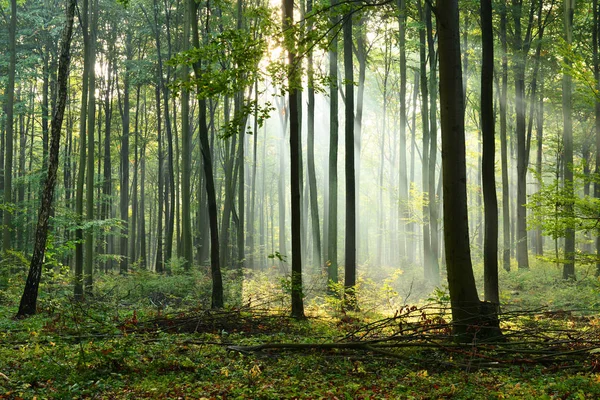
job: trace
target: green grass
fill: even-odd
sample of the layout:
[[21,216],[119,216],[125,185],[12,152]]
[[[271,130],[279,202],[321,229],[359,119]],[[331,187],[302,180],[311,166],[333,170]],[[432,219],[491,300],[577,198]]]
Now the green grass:
[[[285,284],[261,274],[252,274],[250,285],[228,285],[228,294],[237,296],[238,303],[230,306],[232,311],[247,302],[260,309],[265,323],[246,327],[237,325],[209,332],[173,334],[160,329],[134,329],[143,322],[167,315],[170,319],[201,312],[206,308],[210,283],[202,273],[161,277],[136,271],[126,277],[104,276],[97,281],[95,297],[82,304],[74,303],[70,296],[71,287],[64,275],[46,277],[40,293],[40,314],[22,321],[13,320],[24,278],[18,274],[11,278],[7,287],[0,291],[0,374],[0,399],[75,399],[79,398],[112,399],[168,398],[213,399],[440,399],[591,399],[600,398],[600,377],[591,364],[564,365],[519,365],[480,369],[468,353],[454,353],[440,349],[412,347],[396,350],[398,357],[392,358],[361,350],[280,350],[246,354],[226,349],[228,345],[252,345],[264,343],[320,343],[333,342],[361,324],[382,318],[381,310],[394,305],[400,292],[408,293],[407,274],[390,274],[383,285],[375,285],[375,277],[363,276],[360,298],[367,306],[364,313],[352,315],[351,323],[343,323],[336,302],[314,293],[306,293],[311,317],[306,321],[273,322],[263,310],[267,307],[283,313],[288,305]],[[501,273],[503,308],[574,310],[571,314],[597,315],[600,283],[592,275],[571,283],[561,282],[558,270],[537,263],[527,272]],[[571,323],[568,319],[540,318],[536,316],[510,321],[510,328],[557,326]],[[426,296],[444,300],[443,287],[433,295],[413,296],[415,305],[423,304]],[[597,319],[588,319],[575,327],[584,330],[597,323]],[[248,317],[245,311],[237,315]]]

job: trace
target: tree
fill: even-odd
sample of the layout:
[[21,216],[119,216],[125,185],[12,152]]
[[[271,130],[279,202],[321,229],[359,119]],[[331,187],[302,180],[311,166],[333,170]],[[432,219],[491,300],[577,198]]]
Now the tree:
[[[190,268],[193,260],[191,223],[190,194],[191,172],[191,140],[189,118],[190,114],[189,95],[189,89],[183,88],[181,95],[181,116],[182,124],[181,128],[182,150],[181,168],[182,172],[181,185],[181,191],[182,239],[183,255],[186,270]],[[195,0],[185,0],[185,17],[183,36],[183,51],[189,50],[190,40],[190,33],[191,19],[196,19],[196,7],[192,4]],[[187,79],[189,72],[188,66],[184,64],[181,72],[184,79]]]
[[291,278],[292,316],[296,318],[304,318],[303,291],[302,284],[301,227],[300,202],[301,198],[300,175],[301,166],[300,159],[300,139],[298,103],[298,93],[297,88],[299,84],[298,80],[299,74],[296,63],[297,57],[292,31],[293,27],[293,0],[283,0],[284,15],[283,20],[283,29],[286,35],[286,46],[288,54],[287,66],[289,115],[290,139],[290,153],[291,219],[292,247],[292,271]]
[[[326,258],[328,283],[338,283],[337,247],[338,189],[337,181],[338,143],[339,126],[338,117],[339,108],[338,93],[338,40],[337,35],[333,34],[330,41],[329,52],[329,71],[330,89],[329,93],[330,97],[329,122],[329,152],[327,198],[327,221],[326,225],[327,233],[324,237],[327,242],[327,253]],[[334,26],[338,23],[339,17],[337,17],[335,7],[337,0],[332,0],[331,4],[332,6],[330,23]]]
[[355,153],[354,130],[355,125],[354,114],[354,92],[353,63],[352,12],[348,12],[344,17],[343,28],[344,58],[345,98],[345,150],[346,216],[345,263],[345,275],[344,279],[345,293],[345,304],[348,309],[354,309],[357,307],[356,302],[355,290],[356,280],[356,201],[355,178]]
[[494,52],[492,22],[492,5],[491,0],[481,0],[482,54],[481,87],[481,122],[483,142],[482,174],[485,226],[484,249],[484,286],[485,300],[499,305],[498,276],[498,211],[495,182],[495,138],[493,100],[493,80],[494,62],[493,58]]
[[460,341],[476,334],[467,327],[484,323],[490,323],[492,329],[486,330],[490,335],[499,334],[496,311],[482,305],[478,296],[473,273],[470,252],[467,203],[465,141],[463,90],[461,67],[461,57],[459,35],[458,0],[438,0],[436,6],[437,26],[438,30],[440,113],[441,118],[444,213],[444,236],[449,292],[450,293],[454,333]]
[[59,162],[60,137],[63,119],[66,106],[68,80],[70,60],[70,49],[76,0],[68,0],[66,8],[66,21],[61,40],[58,73],[58,82],[57,105],[51,123],[51,140],[49,152],[48,169],[41,201],[36,229],[35,243],[28,276],[17,314],[17,318],[35,314],[37,301],[38,289],[41,277],[48,233],[49,217],[51,212]]
[[12,202],[12,180],[13,158],[14,114],[16,62],[16,37],[17,15],[17,4],[16,0],[11,0],[11,15],[9,27],[9,51],[8,82],[6,90],[6,127],[4,175],[4,203],[7,207],[3,212],[3,251],[6,252],[11,249],[12,223],[12,212],[9,206]]
[[[224,305],[223,292],[223,287],[220,264],[218,226],[218,215],[215,186],[214,182],[212,158],[208,135],[207,116],[207,102],[205,98],[200,97],[199,104],[199,134],[200,146],[202,157],[206,190],[210,231],[210,266],[212,282],[212,289],[211,304],[212,308],[222,308]],[[196,49],[200,47],[198,24],[196,16],[197,7],[197,3],[192,2],[193,17],[191,20],[191,25],[193,45]],[[199,77],[201,73],[201,61],[197,61],[193,65],[194,72],[196,76],[197,88],[201,94]]]
[[[573,129],[571,112],[572,84],[572,78],[569,71],[563,73],[562,92],[563,130],[564,152],[564,185],[569,199],[573,199],[574,195],[573,182]],[[575,279],[574,259],[575,255],[575,231],[571,220],[566,227],[565,236],[565,262],[563,268],[563,279]],[[565,39],[566,45],[570,52],[570,47],[572,43],[573,15],[574,11],[574,0],[565,0],[564,5],[564,19]],[[564,61],[567,71],[572,63],[568,55]],[[569,216],[573,216],[573,205],[569,204],[567,208],[567,212]]]

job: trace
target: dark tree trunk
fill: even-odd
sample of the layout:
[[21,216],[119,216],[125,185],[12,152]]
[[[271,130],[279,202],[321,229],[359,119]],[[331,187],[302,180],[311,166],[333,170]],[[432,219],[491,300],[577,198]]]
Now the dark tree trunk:
[[[127,273],[129,263],[128,252],[129,216],[129,148],[130,126],[130,62],[125,63],[125,70],[123,84],[123,94],[122,121],[121,156],[120,164],[121,170],[120,195],[120,215],[123,225],[121,234],[119,247],[120,261],[120,273]],[[125,53],[128,61],[132,60],[132,53],[131,32],[126,33]]]
[[[17,15],[17,0],[11,0],[11,14],[9,26],[9,49],[8,82],[6,90],[6,119],[4,181],[4,203],[7,205],[12,203],[12,183],[14,128],[14,98],[15,86],[16,64],[16,37]],[[12,211],[7,209],[3,211],[3,253],[11,249],[12,225]]]
[[345,99],[345,172],[346,193],[345,195],[346,205],[346,224],[345,228],[346,232],[345,245],[345,266],[344,270],[345,304],[346,308],[353,310],[357,308],[357,301],[355,292],[356,278],[356,202],[355,179],[355,157],[354,128],[355,124],[354,117],[354,91],[353,60],[352,13],[347,13],[344,18],[343,29],[344,57]]
[[[291,220],[292,246],[291,302],[292,308],[291,315],[296,318],[305,318],[304,313],[302,279],[301,236],[301,206],[300,202],[301,198],[300,173],[301,168],[299,138],[300,133],[299,129],[300,125],[298,109],[298,101],[297,88],[299,84],[299,71],[295,70],[296,60],[296,52],[295,45],[290,39],[287,44],[288,60],[288,94],[290,126],[290,152]],[[283,0],[283,26],[284,32],[293,26],[293,0]]]
[[60,137],[62,124],[66,105],[68,76],[70,60],[70,47],[73,28],[73,24],[76,0],[71,0],[67,3],[66,18],[66,23],[61,40],[58,82],[58,101],[51,124],[51,139],[48,169],[41,200],[36,231],[35,242],[28,276],[17,314],[17,318],[35,314],[37,301],[38,289],[40,282],[48,232],[49,218],[51,212],[59,162]]
[[[563,267],[563,279],[575,279],[575,232],[573,224],[574,214],[574,198],[575,196],[573,184],[573,128],[571,111],[572,103],[572,78],[569,72],[563,73],[562,92],[563,130],[564,152],[564,185],[567,195],[567,205],[566,210],[568,221],[565,233],[565,261]],[[573,26],[574,0],[565,0],[564,5],[564,24],[566,45],[570,47],[572,42]],[[569,57],[565,57],[564,61],[568,70],[572,63]]]
[[399,141],[399,194],[398,209],[399,247],[398,251],[400,256],[399,260],[410,260],[407,256],[408,247],[413,245],[408,243],[406,226],[408,203],[409,184],[407,178],[407,151],[406,147],[407,103],[406,95],[407,87],[407,71],[406,48],[406,23],[407,19],[406,0],[398,0],[398,4],[399,12],[398,16],[399,30],[400,92]]
[[506,3],[500,7],[500,37],[502,49],[501,74],[500,105],[500,135],[501,157],[502,185],[502,210],[503,232],[503,240],[502,259],[503,267],[506,271],[510,271],[510,252],[511,248],[510,241],[510,227],[511,229],[510,214],[508,165],[507,124],[507,84],[508,80],[507,39],[507,16]]
[[[77,176],[77,184],[75,204],[75,210],[79,224],[83,224],[83,201],[85,181],[87,138],[86,131],[89,76],[90,67],[88,46],[89,48],[88,17],[88,11],[89,5],[88,0],[84,0],[79,18],[84,32],[84,62],[82,78],[79,130],[79,160]],[[81,226],[76,229],[75,234],[76,245],[75,250],[75,271],[74,294],[77,300],[82,299],[83,295],[84,255],[83,248],[83,230]]]
[[484,286],[485,300],[499,305],[498,272],[498,211],[495,181],[495,127],[493,103],[493,87],[494,53],[492,15],[492,0],[481,0],[482,53],[481,94],[481,123],[483,143],[482,168],[482,177],[485,225],[484,250]]
[[[209,142],[208,134],[207,115],[206,111],[207,105],[205,99],[199,99],[199,134],[200,148],[202,156],[207,197],[210,230],[211,254],[210,252],[212,285],[211,308],[222,308],[224,304],[223,285],[222,281],[219,251],[218,222],[218,214],[212,162],[211,148]],[[191,21],[193,43],[194,47],[200,47],[197,18],[193,18]],[[199,75],[201,66],[198,62],[193,65],[195,75]],[[197,7],[196,2],[192,6]]]
[[[335,34],[330,40],[329,57],[330,99],[329,119],[330,123],[329,134],[329,150],[328,187],[327,234],[323,236],[327,239],[327,253],[325,258],[327,267],[328,283],[338,283],[337,241],[338,195],[338,178],[337,174],[339,122],[338,119],[339,105],[338,88],[338,39]],[[337,10],[332,10],[331,23],[338,24]],[[338,0],[331,0],[331,4],[334,8]]]
[[451,302],[454,332],[459,340],[472,339],[475,331],[468,329],[469,325],[477,325],[487,321],[492,325],[488,331],[492,334],[499,334],[496,311],[483,306],[479,300],[473,274],[470,251],[468,226],[464,112],[459,33],[458,0],[438,0],[436,7],[437,11],[437,22],[439,42],[440,102],[442,137],[444,209],[444,236],[449,289]]

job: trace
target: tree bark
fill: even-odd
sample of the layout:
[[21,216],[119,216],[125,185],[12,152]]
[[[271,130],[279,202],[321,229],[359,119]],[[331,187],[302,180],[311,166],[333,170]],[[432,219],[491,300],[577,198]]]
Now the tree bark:
[[346,222],[344,282],[345,292],[345,305],[347,309],[354,310],[357,308],[357,302],[355,290],[356,280],[356,201],[355,178],[355,153],[354,130],[355,125],[354,114],[354,88],[353,61],[352,12],[345,14],[343,26],[345,95],[345,176],[346,192],[345,196],[346,204]]
[[[4,202],[7,206],[12,203],[13,142],[14,142],[14,103],[15,82],[16,68],[16,37],[17,15],[17,0],[10,0],[11,8],[11,14],[9,26],[9,54],[8,77],[8,82],[6,90],[6,118],[4,180]],[[6,208],[3,212],[3,252],[5,253],[11,249],[12,227],[12,211]]]
[[[567,73],[563,73],[562,88],[563,133],[564,149],[564,186],[566,190],[567,201],[566,212],[568,220],[565,233],[565,261],[563,267],[563,279],[575,279],[575,232],[573,224],[574,214],[574,209],[573,211],[575,196],[573,185],[573,128],[571,111],[572,103],[572,78],[568,71]],[[569,49],[572,43],[573,25],[574,0],[565,0],[564,5],[564,20],[565,38],[566,44]],[[572,63],[568,55],[564,60],[568,70]]]
[[35,242],[27,280],[16,317],[23,317],[35,314],[37,310],[37,298],[48,234],[49,218],[51,212],[59,162],[60,137],[64,113],[66,106],[68,77],[70,61],[70,47],[73,28],[73,24],[76,0],[71,0],[67,3],[66,12],[66,20],[62,35],[59,59],[58,86],[57,103],[51,123],[51,139],[47,174],[43,190],[36,229]]
[[[338,283],[337,243],[337,237],[338,229],[337,225],[338,211],[337,203],[338,193],[338,178],[337,173],[338,151],[338,134],[339,127],[338,114],[339,110],[338,85],[338,41],[337,36],[333,35],[330,40],[329,57],[330,102],[329,117],[330,124],[329,133],[329,138],[328,193],[328,209],[327,234],[326,238],[327,242],[327,253],[325,257],[327,268],[328,283]],[[337,12],[333,9],[337,3],[337,0],[331,0],[332,12],[331,23],[335,25],[338,21]]]
[[464,113],[462,78],[459,33],[458,0],[438,0],[436,5],[438,34],[439,67],[440,113],[441,117],[444,208],[444,236],[449,289],[451,300],[453,330],[458,340],[471,339],[475,333],[468,329],[469,325],[481,323],[483,318],[496,322],[495,328],[497,329],[497,317],[494,310],[489,310],[480,303],[473,274],[470,251],[468,224]]
[[[291,315],[296,318],[305,318],[303,300],[301,242],[301,224],[300,205],[301,195],[300,176],[301,164],[300,160],[299,125],[298,101],[297,88],[300,84],[298,75],[299,71],[296,70],[296,49],[291,33],[286,39],[286,46],[288,54],[288,93],[290,129],[290,156],[291,216],[292,252],[291,297]],[[293,0],[283,0],[284,15],[283,20],[283,32],[289,31],[293,26]]]
[[484,286],[485,300],[499,305],[498,274],[498,211],[495,181],[495,127],[493,103],[494,41],[493,37],[492,4],[491,0],[481,0],[482,54],[481,87],[481,123],[483,143],[482,168],[482,178],[485,226],[484,247]]

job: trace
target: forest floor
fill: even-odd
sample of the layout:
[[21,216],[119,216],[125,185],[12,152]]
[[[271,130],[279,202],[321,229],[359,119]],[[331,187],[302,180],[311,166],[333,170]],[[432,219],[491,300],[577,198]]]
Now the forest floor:
[[[24,320],[14,320],[22,279],[19,274],[0,290],[0,399],[139,399],[143,398],[164,399],[490,399],[600,399],[600,282],[592,276],[584,276],[575,282],[561,282],[551,268],[537,266],[526,272],[502,273],[502,309],[501,324],[507,340],[493,343],[475,341],[461,346],[449,338],[445,291],[440,287],[428,299],[397,307],[392,313],[375,312],[341,313],[335,301],[319,298],[307,302],[307,319],[300,322],[287,317],[285,284],[265,285],[264,277],[254,278],[253,295],[244,294],[242,305],[214,312],[199,304],[206,300],[206,279],[179,275],[157,279],[144,272],[125,277],[107,275],[97,281],[95,297],[79,304],[72,300],[70,283],[62,274],[46,277],[41,289],[38,315]],[[393,282],[387,280],[385,292],[394,297]],[[280,297],[263,300],[277,291]],[[189,295],[190,285],[197,289],[194,295]]]

